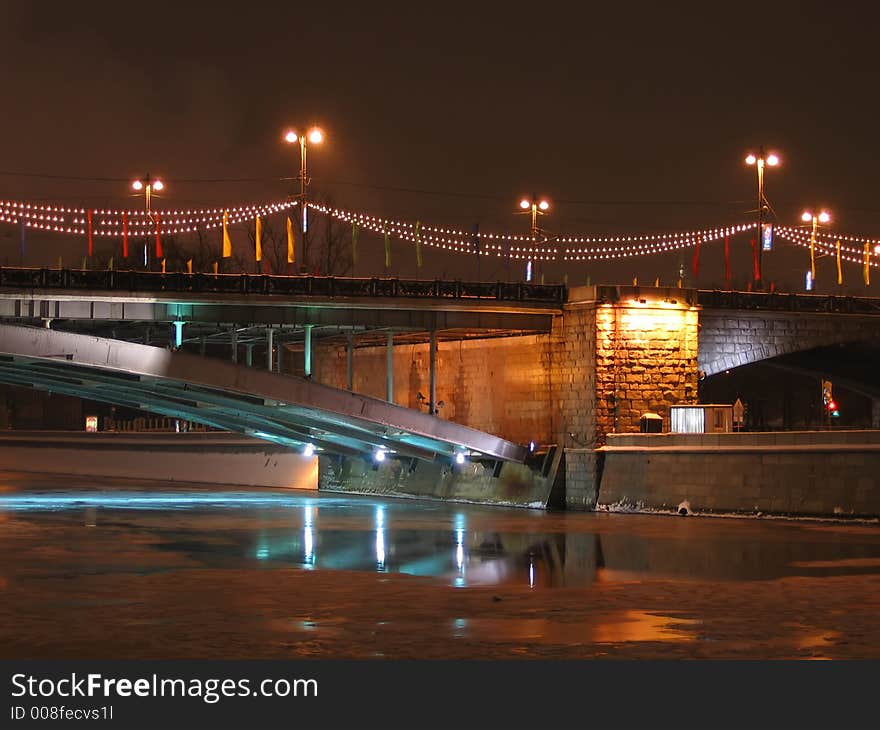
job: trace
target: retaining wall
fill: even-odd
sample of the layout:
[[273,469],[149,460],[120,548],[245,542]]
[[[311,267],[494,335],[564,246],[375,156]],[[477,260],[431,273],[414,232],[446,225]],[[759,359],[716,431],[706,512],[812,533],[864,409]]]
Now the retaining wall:
[[601,506],[676,510],[686,500],[692,511],[786,514],[790,515],[874,517],[880,515],[880,431],[828,431],[816,432],[698,434],[632,434],[608,435],[607,446],[597,451],[604,460],[598,501]]

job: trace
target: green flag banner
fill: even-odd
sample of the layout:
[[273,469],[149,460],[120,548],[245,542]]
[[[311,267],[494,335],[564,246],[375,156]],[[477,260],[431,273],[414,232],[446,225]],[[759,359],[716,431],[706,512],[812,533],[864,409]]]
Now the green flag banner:
[[352,226],[352,265],[355,266],[358,261],[358,252],[357,247],[359,232],[359,228],[357,223],[353,221]]

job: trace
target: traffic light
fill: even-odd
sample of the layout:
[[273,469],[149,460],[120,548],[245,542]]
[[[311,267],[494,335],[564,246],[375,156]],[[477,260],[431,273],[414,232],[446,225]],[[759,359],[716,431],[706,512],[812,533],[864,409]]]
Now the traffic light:
[[835,418],[840,416],[840,415],[837,403],[832,398],[826,405],[828,411],[830,416]]

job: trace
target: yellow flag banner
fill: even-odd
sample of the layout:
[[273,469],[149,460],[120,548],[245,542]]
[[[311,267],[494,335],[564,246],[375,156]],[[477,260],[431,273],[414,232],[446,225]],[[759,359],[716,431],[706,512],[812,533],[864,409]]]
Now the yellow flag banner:
[[161,261],[161,271],[163,274],[166,273],[166,260],[164,257]]
[[810,243],[810,251],[811,273],[811,281],[815,282],[816,278],[815,257],[815,231],[811,234]]
[[660,285],[660,279],[658,276],[655,280],[654,286],[657,287],[661,286]]
[[108,270],[113,270],[114,261],[112,255],[109,259],[108,264]]
[[866,243],[864,246],[864,266],[863,275],[865,287],[870,285],[870,244]]
[[193,259],[191,258],[187,260],[187,273],[192,274],[193,272]]
[[388,231],[386,226],[383,230],[384,235],[385,257],[385,268],[390,270],[391,264],[391,250],[390,239]]
[[638,277],[634,277],[632,281],[633,286],[638,286]]
[[837,276],[837,282],[839,286],[843,284],[842,270],[841,261],[841,242],[838,240],[836,243],[836,254]]
[[213,263],[213,274],[216,275],[218,274],[219,268],[218,262],[215,260]]
[[232,253],[232,248],[231,241],[228,230],[228,211],[224,211],[222,225],[222,257],[225,258],[231,257]]
[[420,232],[421,224],[418,220],[415,227],[415,240],[416,250],[417,268],[421,268],[423,264],[422,247]]
[[262,229],[261,217],[258,214],[255,221],[255,261],[259,263],[262,259],[262,247],[261,243]]
[[295,263],[295,245],[293,227],[290,217],[288,216],[286,220],[287,242],[287,263],[291,264]]

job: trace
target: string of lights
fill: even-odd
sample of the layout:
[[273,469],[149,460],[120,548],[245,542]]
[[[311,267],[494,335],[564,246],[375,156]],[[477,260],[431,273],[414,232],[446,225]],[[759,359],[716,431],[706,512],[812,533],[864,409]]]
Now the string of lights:
[[[559,236],[536,242],[530,235],[469,231],[371,215],[310,202],[309,206],[317,212],[387,237],[391,236],[406,242],[464,254],[544,261],[589,261],[616,260],[664,253],[712,243],[755,229],[756,224],[751,223],[689,231],[640,235],[598,236]],[[80,207],[0,199],[0,222],[22,225],[26,228],[78,235],[93,235],[99,237],[137,237],[194,232],[197,228],[210,229],[222,227],[225,215],[227,226],[289,210],[299,204],[297,200],[289,200],[224,207],[154,210],[90,209]],[[823,253],[836,255],[839,240],[841,261],[865,264],[864,246],[868,244],[873,254],[880,254],[880,239],[822,231],[816,233],[813,246]],[[811,233],[799,227],[778,226],[776,232],[780,238],[802,247],[811,247]],[[869,255],[869,266],[880,267]]]
[[132,236],[155,235],[171,235],[179,233],[193,232],[198,227],[209,229],[222,226],[224,214],[228,214],[227,223],[233,224],[291,209],[299,203],[294,200],[290,200],[252,205],[242,205],[225,208],[209,208],[156,210],[149,213],[145,210],[91,209],[0,200],[0,221],[15,224],[23,223],[26,228],[81,235],[87,235],[91,215],[93,235],[107,237],[123,237],[123,227],[127,228],[127,234]]
[[[779,237],[801,247],[811,248],[810,234],[796,229],[782,227],[776,232]],[[858,250],[846,248],[841,244],[840,260],[861,265],[866,264],[864,250]],[[814,246],[823,253],[833,256],[837,256],[836,243],[822,241],[817,238]],[[871,260],[869,256],[867,264],[871,267],[880,268],[880,262]],[[870,242],[866,239],[865,244]]]

